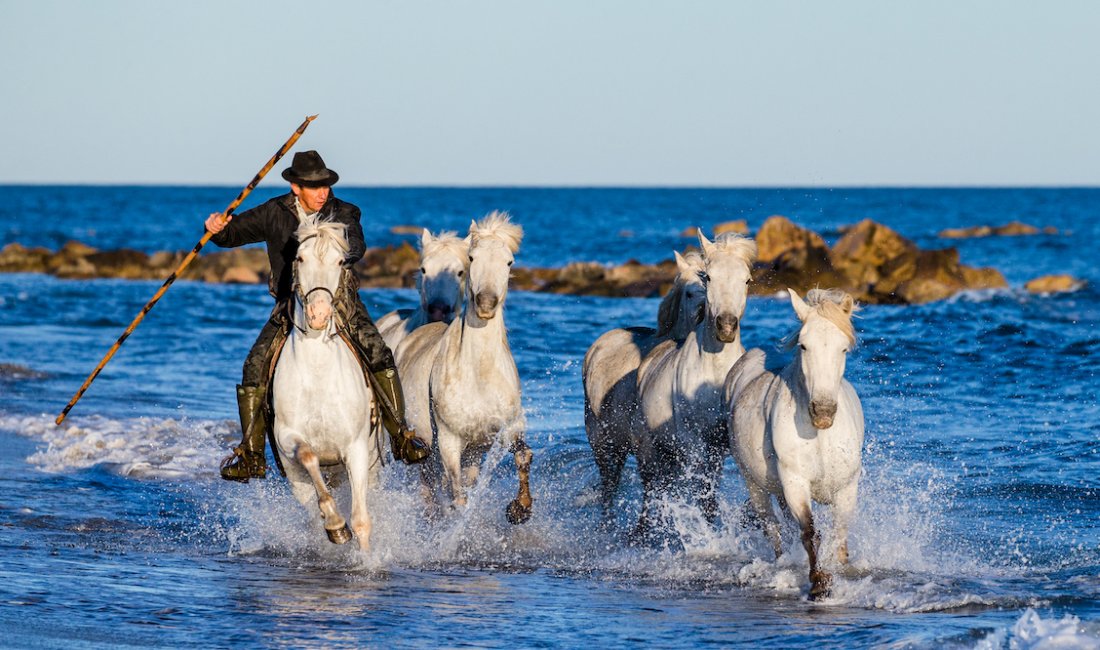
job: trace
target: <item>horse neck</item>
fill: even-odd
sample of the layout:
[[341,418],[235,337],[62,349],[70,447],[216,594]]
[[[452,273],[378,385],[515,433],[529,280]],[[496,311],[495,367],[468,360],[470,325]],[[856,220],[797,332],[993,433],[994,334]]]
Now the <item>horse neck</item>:
[[723,380],[731,367],[745,352],[741,341],[740,328],[738,328],[733,341],[726,344],[717,338],[712,318],[706,317],[696,327],[694,331],[694,345],[689,348],[698,361],[702,368],[711,370]]
[[500,305],[494,318],[488,320],[480,319],[468,304],[464,307],[460,325],[456,330],[458,334],[458,344],[454,353],[457,358],[468,358],[471,363],[470,367],[475,367],[479,363],[505,356],[511,358],[504,320],[504,304]]

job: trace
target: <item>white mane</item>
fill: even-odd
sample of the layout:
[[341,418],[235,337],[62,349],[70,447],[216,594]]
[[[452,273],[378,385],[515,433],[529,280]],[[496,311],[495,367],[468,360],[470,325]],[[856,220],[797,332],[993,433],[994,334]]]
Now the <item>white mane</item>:
[[481,240],[492,239],[502,242],[514,254],[518,251],[523,235],[523,230],[521,226],[510,222],[510,216],[507,212],[499,211],[492,211],[479,222],[472,222],[470,227],[471,243],[471,248],[478,245]]
[[[806,304],[812,308],[815,313],[837,327],[848,339],[853,348],[858,342],[852,321],[852,315],[861,309],[848,293],[840,289],[824,289],[816,288],[808,291],[805,297]],[[801,322],[798,328],[783,338],[780,343],[780,349],[790,349],[797,344],[801,328]]]

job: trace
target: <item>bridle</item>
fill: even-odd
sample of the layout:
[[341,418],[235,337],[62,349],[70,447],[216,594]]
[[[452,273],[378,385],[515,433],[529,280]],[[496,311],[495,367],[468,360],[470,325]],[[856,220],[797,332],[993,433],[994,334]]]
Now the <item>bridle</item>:
[[[296,257],[292,265],[292,290],[296,299],[304,311],[308,304],[309,298],[314,292],[322,291],[328,294],[331,300],[335,305],[336,298],[333,292],[325,286],[318,286],[313,288],[306,292],[303,292],[299,279],[299,262]],[[298,323],[294,316],[294,310],[291,310],[290,319],[293,326],[302,334],[307,334],[307,330],[300,325]],[[299,242],[299,247],[305,242],[318,236],[314,234],[306,237]]]

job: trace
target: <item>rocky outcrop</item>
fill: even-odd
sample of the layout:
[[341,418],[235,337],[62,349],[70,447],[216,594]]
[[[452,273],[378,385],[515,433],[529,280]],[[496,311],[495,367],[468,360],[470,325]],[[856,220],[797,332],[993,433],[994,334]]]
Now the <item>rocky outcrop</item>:
[[1062,274],[1048,275],[1032,279],[1025,283],[1025,289],[1032,293],[1041,294],[1060,293],[1076,291],[1084,287],[1087,283],[1070,275]]
[[[868,220],[840,230],[844,234],[831,246],[819,235],[781,216],[771,216],[762,225],[756,235],[759,253],[750,290],[753,294],[772,294],[790,287],[802,292],[815,287],[842,287],[863,303],[894,304],[921,303],[944,299],[962,290],[1007,287],[1004,277],[995,269],[970,267],[961,263],[957,249],[923,250],[887,226]],[[104,278],[163,279],[181,263],[186,252],[159,252],[151,255],[131,250],[101,251],[78,242],[69,242],[57,252],[11,243],[0,250],[0,272],[50,273],[63,278]],[[559,268],[514,267],[511,284],[515,289],[577,295],[646,297],[663,295],[671,285],[677,269],[672,259],[658,264],[643,264],[632,260],[618,266],[576,261]],[[196,258],[181,277],[206,282],[266,284],[269,272],[266,252],[258,247],[213,251]],[[400,245],[369,249],[355,268],[363,287],[414,287],[420,254],[407,242]],[[1036,284],[1035,287],[1080,286],[1074,279],[1066,284]],[[1045,294],[1060,288],[1036,289],[1028,288]],[[739,221],[729,229],[740,230]]]
[[976,238],[994,236],[1014,236],[1044,234],[1058,234],[1058,229],[1048,226],[1041,229],[1035,226],[1017,221],[1013,221],[1001,226],[980,225],[969,227],[944,229],[938,233],[938,237],[955,239],[962,238]]

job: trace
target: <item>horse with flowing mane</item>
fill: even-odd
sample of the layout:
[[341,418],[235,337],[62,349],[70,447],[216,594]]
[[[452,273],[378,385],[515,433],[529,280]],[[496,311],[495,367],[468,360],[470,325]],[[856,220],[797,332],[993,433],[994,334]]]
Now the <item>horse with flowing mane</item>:
[[351,528],[362,550],[368,550],[371,522],[366,503],[367,489],[377,483],[381,460],[380,439],[374,409],[374,399],[357,356],[336,329],[333,301],[343,272],[342,263],[348,248],[344,225],[312,218],[304,219],[297,230],[298,254],[293,266],[295,299],[290,313],[293,327],[276,363],[272,382],[275,448],[297,500],[308,509],[312,501],[320,508],[329,540],[341,544],[351,540],[351,533],[325,483],[322,467],[345,470],[351,485]]
[[601,484],[600,493],[605,515],[610,516],[613,501],[627,456],[635,451],[641,417],[638,408],[637,373],[642,360],[658,344],[667,339],[682,341],[702,319],[705,291],[702,275],[705,271],[702,255],[692,250],[682,255],[674,251],[678,271],[672,286],[659,305],[657,328],[641,327],[618,328],[605,332],[591,345],[584,358],[582,373],[585,400],[584,411],[586,434],[600,474]]
[[420,240],[420,265],[416,280],[420,303],[416,309],[402,309],[391,311],[380,318],[376,324],[380,334],[389,348],[395,350],[408,333],[425,324],[432,322],[451,323],[461,307],[465,289],[465,275],[468,264],[469,237],[460,239],[453,231],[443,231],[434,237],[428,229],[423,229]]
[[758,252],[754,241],[733,233],[722,234],[712,243],[699,230],[699,239],[705,267],[700,276],[705,286],[705,315],[681,344],[669,338],[656,346],[643,360],[638,371],[639,404],[642,420],[636,453],[643,490],[642,510],[635,537],[647,535],[653,527],[654,497],[659,493],[690,499],[698,505],[709,522],[717,523],[718,510],[717,491],[723,461],[728,445],[722,391],[727,373],[744,351],[740,336],[740,323],[745,310],[752,265]]
[[[469,270],[462,316],[448,324],[430,323],[411,332],[398,347],[395,357],[406,389],[406,415],[419,435],[434,431],[445,480],[455,506],[466,505],[466,489],[475,483],[484,454],[497,440],[506,444],[514,456],[519,482],[518,496],[507,507],[508,518],[514,525],[530,518],[532,501],[529,488],[529,472],[533,454],[524,439],[526,422],[522,407],[519,374],[508,343],[504,314],[510,270],[523,235],[522,227],[510,222],[508,214],[495,211],[470,226]],[[423,468],[429,492],[433,492],[431,467]]]
[[748,489],[751,504],[773,546],[777,559],[782,551],[778,522],[770,498],[775,494],[795,518],[801,528],[801,541],[808,555],[811,600],[828,595],[831,576],[818,566],[819,536],[813,522],[812,501],[831,505],[835,516],[835,530],[839,543],[837,553],[840,564],[848,563],[847,535],[856,504],[865,423],[860,399],[849,382],[843,378],[847,353],[857,341],[850,317],[857,308],[851,296],[841,290],[810,290],[805,301],[789,289],[792,304],[801,327],[785,339],[787,346],[794,349],[794,357],[779,374],[764,370],[764,351],[756,349],[749,352],[731,369],[724,387],[730,409],[728,416],[731,449]]

